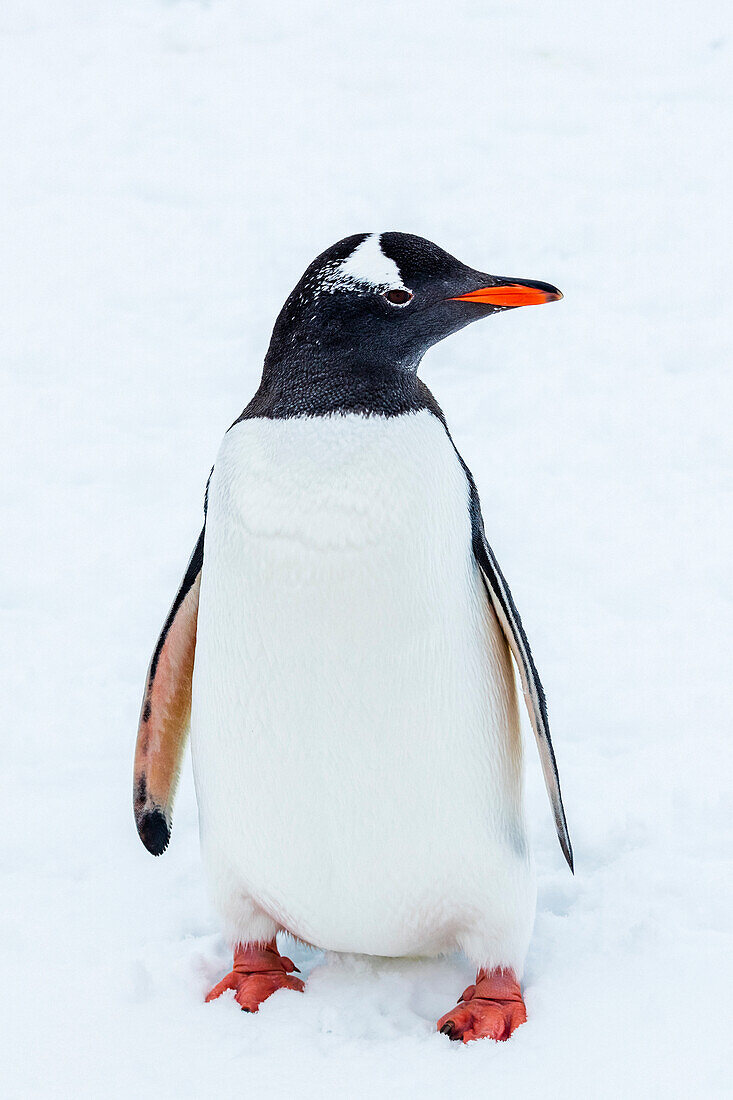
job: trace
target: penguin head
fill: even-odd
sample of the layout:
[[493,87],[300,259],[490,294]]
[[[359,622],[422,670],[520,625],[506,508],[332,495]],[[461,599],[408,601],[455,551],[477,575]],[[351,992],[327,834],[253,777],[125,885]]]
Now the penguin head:
[[376,369],[415,372],[425,352],[437,342],[475,320],[507,309],[561,299],[563,294],[549,283],[494,276],[475,270],[424,238],[404,233],[388,232],[380,234],[358,234],[345,238],[325,251],[312,262],[282,308],[274,329],[267,360],[277,362],[281,369],[306,359],[318,362],[320,372],[330,361],[341,375],[348,364],[355,370]]

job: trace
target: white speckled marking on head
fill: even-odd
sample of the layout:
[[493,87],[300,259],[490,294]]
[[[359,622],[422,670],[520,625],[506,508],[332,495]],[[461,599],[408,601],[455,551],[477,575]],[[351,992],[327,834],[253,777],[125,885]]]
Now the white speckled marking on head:
[[380,234],[370,234],[354,250],[348,257],[325,272],[322,281],[323,288],[330,293],[340,290],[357,290],[366,286],[379,290],[392,289],[407,289],[404,284],[397,264],[381,250]]

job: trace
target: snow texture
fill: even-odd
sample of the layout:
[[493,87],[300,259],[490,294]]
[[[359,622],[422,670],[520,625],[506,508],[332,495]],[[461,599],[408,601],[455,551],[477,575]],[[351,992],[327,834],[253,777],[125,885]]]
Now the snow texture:
[[[3,414],[3,770],[0,1091],[3,1097],[425,1096],[676,1097],[728,1095],[730,800],[730,378],[725,335],[730,331],[730,3],[493,0],[246,3],[242,0],[5,0],[0,8]],[[276,312],[312,257],[343,235],[387,229],[421,233],[480,270],[552,281],[566,294],[562,304],[505,313],[475,325],[431,351],[422,370],[480,487],[488,535],[512,586],[545,684],[578,872],[571,878],[557,844],[533,744],[527,744],[527,806],[539,877],[539,903],[524,985],[530,1020],[509,1043],[450,1044],[433,1026],[473,976],[462,959],[386,962],[285,948],[310,976],[306,995],[278,992],[255,1017],[241,1014],[228,996],[205,1006],[202,995],[227,969],[228,957],[203,887],[190,768],[186,763],[169,852],[154,861],[137,841],[130,808],[133,742],[148,657],[200,528],[204,484],[222,435],[254,391]],[[456,859],[460,858],[460,805],[456,806]]]

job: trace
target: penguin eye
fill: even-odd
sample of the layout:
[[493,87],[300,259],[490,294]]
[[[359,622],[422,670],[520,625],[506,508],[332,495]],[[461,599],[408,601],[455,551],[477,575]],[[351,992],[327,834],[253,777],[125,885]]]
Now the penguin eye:
[[381,295],[391,304],[397,306],[405,306],[412,300],[413,296],[411,291],[404,289],[393,289],[385,292]]

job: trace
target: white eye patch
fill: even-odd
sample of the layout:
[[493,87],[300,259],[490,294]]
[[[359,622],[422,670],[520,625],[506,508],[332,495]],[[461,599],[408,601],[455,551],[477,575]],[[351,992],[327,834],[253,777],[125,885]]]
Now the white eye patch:
[[381,292],[389,289],[406,290],[399,269],[394,261],[385,255],[380,246],[380,234],[369,234],[346,259],[337,263],[323,273],[322,288],[330,293],[342,290],[359,290],[365,287]]

